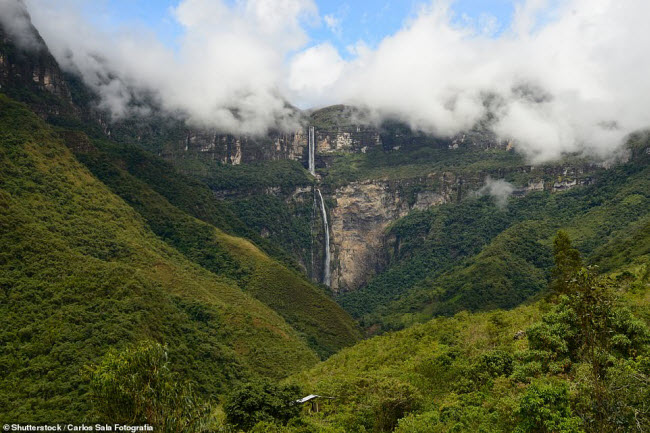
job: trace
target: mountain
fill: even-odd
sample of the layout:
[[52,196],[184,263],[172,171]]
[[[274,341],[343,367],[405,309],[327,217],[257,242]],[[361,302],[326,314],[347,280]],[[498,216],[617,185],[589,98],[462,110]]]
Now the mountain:
[[82,367],[97,360],[109,347],[148,337],[165,341],[170,347],[170,355],[188,375],[198,376],[206,392],[216,392],[240,376],[253,373],[281,376],[315,362],[317,357],[304,340],[276,313],[260,302],[245,294],[230,280],[206,271],[158,238],[138,213],[97,179],[77,161],[55,132],[24,107],[2,96],[0,115],[2,135],[2,203],[3,347],[2,404],[3,421],[14,420],[49,422],[79,417],[89,408],[80,374]]
[[[300,370],[360,339],[356,324],[327,294],[300,274],[291,258],[250,229],[204,184],[180,174],[172,166],[141,148],[109,140],[100,112],[90,108],[92,101],[77,104],[72,90],[81,83],[67,80],[34,29],[35,46],[23,46],[3,30],[0,51],[2,58],[0,108],[2,227],[0,234],[3,297],[2,310],[2,364],[0,404],[3,422],[61,422],[84,418],[91,408],[87,382],[82,373],[109,352],[144,339],[156,340],[167,346],[172,369],[197,384],[203,398],[224,393],[233,384],[257,376],[279,378]],[[22,100],[25,106],[6,95]]]
[[[650,146],[647,136],[641,136],[629,145],[635,147],[634,156],[629,161],[606,170],[595,171],[589,185],[560,192],[542,190],[530,192],[509,201],[507,207],[501,207],[488,197],[469,198],[458,204],[451,203],[412,213],[392,223],[386,235],[386,253],[390,256],[388,268],[364,288],[341,297],[341,303],[357,317],[366,315],[365,320],[369,326],[380,323],[389,329],[424,320],[440,314],[452,314],[462,310],[477,310],[489,308],[513,308],[546,288],[551,266],[551,240],[555,232],[562,227],[574,237],[578,249],[594,264],[602,264],[597,252],[622,234],[647,226],[650,210],[648,193],[650,176],[647,150]],[[637,247],[648,248],[640,239]]]
[[[10,423],[95,422],[153,423],[160,431],[348,432],[513,431],[520,432],[645,431],[648,427],[649,370],[650,136],[646,130],[632,136],[620,153],[606,160],[576,154],[543,164],[533,164],[490,130],[491,116],[454,137],[431,136],[396,119],[377,120],[361,107],[338,105],[303,112],[293,109],[300,125],[295,131],[270,130],[265,136],[231,135],[217,129],[195,127],[183,113],[166,113],[151,95],[133,94],[132,113],[117,120],[101,108],[99,97],[72,71],[62,71],[18,0],[11,21],[2,16],[0,34],[0,421]],[[309,394],[317,395],[318,414],[294,402]]]

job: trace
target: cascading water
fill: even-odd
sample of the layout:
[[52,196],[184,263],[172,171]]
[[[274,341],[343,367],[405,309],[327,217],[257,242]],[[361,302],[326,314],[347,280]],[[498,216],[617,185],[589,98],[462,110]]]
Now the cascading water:
[[317,206],[316,191],[314,187],[313,192],[313,203],[311,219],[310,235],[311,239],[311,276],[313,280],[315,274],[314,267],[314,241],[315,223],[317,211]]
[[[318,188],[314,188],[314,215],[316,208],[316,193],[320,201],[320,207],[324,230],[325,250],[323,268],[323,276],[322,283],[329,287],[331,284],[331,274],[330,267],[331,263],[330,240],[329,227],[325,203],[321,192]],[[313,126],[310,126],[308,132],[308,166],[309,172],[315,176],[315,130]],[[313,251],[313,222],[312,225],[312,275],[313,273],[313,260],[314,256]]]
[[308,166],[309,172],[313,175],[315,175],[315,134],[314,127],[309,127],[309,132],[308,155]]
[[322,283],[329,287],[331,286],[331,279],[330,264],[331,260],[330,245],[330,239],[329,228],[326,209],[325,203],[322,195],[320,190],[317,187],[316,191],[319,197],[321,205],[321,209],[325,238],[325,250],[323,279]]

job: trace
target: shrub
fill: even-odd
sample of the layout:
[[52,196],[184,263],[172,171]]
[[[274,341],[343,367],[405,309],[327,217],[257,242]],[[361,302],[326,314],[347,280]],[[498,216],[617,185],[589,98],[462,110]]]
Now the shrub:
[[224,407],[228,422],[243,430],[249,430],[260,422],[273,423],[277,422],[285,424],[291,419],[298,416],[300,412],[300,406],[294,402],[300,397],[300,389],[296,386],[280,385],[264,380],[258,380],[241,385],[233,391]]
[[173,433],[182,432],[195,432],[204,431],[209,422],[210,406],[200,402],[188,383],[180,383],[174,374],[168,368],[166,349],[160,344],[149,341],[145,341],[129,347],[120,352],[110,351],[99,366],[89,367],[90,389],[95,411],[99,419],[119,424],[149,423],[157,427],[157,431]]
[[520,433],[577,433],[582,431],[580,427],[581,419],[573,415],[570,405],[568,386],[565,382],[535,382],[529,386],[521,400],[519,409],[517,414],[520,420],[515,432]]

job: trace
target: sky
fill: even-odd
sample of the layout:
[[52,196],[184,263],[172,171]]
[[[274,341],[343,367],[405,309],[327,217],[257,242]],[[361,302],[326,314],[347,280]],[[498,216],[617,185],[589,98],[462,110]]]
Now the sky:
[[[443,137],[451,137],[489,118],[492,131],[503,140],[508,140],[534,163],[555,160],[570,152],[602,159],[618,157],[627,136],[650,126],[650,28],[647,24],[650,4],[645,0],[177,0],[22,0],[46,43],[63,68],[76,73],[100,95],[100,107],[109,111],[115,119],[147,112],[135,101],[145,95],[154,97],[163,110],[182,114],[190,125],[235,134],[263,135],[271,129],[290,131],[303,127],[293,107],[305,110],[340,103],[361,107],[368,114],[364,121],[377,124],[386,119],[403,121],[414,129]],[[13,19],[20,0],[0,0],[0,19],[20,37],[29,38],[29,28]]]
[[[407,20],[414,17],[421,6],[427,2],[420,0],[315,0],[320,17],[316,20],[308,22],[306,28],[312,44],[318,44],[329,40],[347,58],[352,57],[347,48],[363,41],[370,46],[374,47],[385,37],[399,30]],[[155,32],[166,45],[177,48],[177,42],[183,31],[182,26],[174,19],[173,10],[178,4],[179,0],[100,0],[93,4],[86,4],[85,11],[87,17],[101,25],[112,27],[127,26],[145,26]],[[494,23],[496,33],[508,27],[514,12],[515,0],[458,0],[451,5],[457,21],[464,22],[470,20],[477,22]]]

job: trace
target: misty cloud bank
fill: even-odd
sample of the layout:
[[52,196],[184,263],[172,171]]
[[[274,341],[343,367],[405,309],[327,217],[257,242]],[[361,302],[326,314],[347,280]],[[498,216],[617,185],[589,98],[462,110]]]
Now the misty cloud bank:
[[[80,72],[86,82],[102,95],[102,104],[117,116],[128,115],[128,104],[133,93],[154,94],[166,110],[185,113],[195,125],[217,127],[225,132],[263,134],[269,127],[294,128],[298,126],[289,102],[304,108],[341,102],[364,107],[378,120],[389,117],[405,121],[415,129],[449,137],[491,116],[493,129],[502,139],[513,139],[517,148],[538,163],[571,151],[604,158],[615,153],[629,133],[650,126],[650,33],[646,23],[650,5],[646,0],[526,0],[518,5],[511,27],[497,36],[493,20],[457,24],[448,2],[435,1],[424,6],[397,33],[385,38],[375,49],[360,43],[350,49],[354,57],[348,61],[329,43],[310,47],[306,29],[323,23],[313,0],[237,0],[231,5],[222,0],[183,0],[170,12],[184,30],[175,51],[140,29],[109,30],[88,21],[76,11],[93,4],[90,0],[25,0],[34,22],[62,66]],[[0,0],[0,13],[4,15],[9,0]]]

